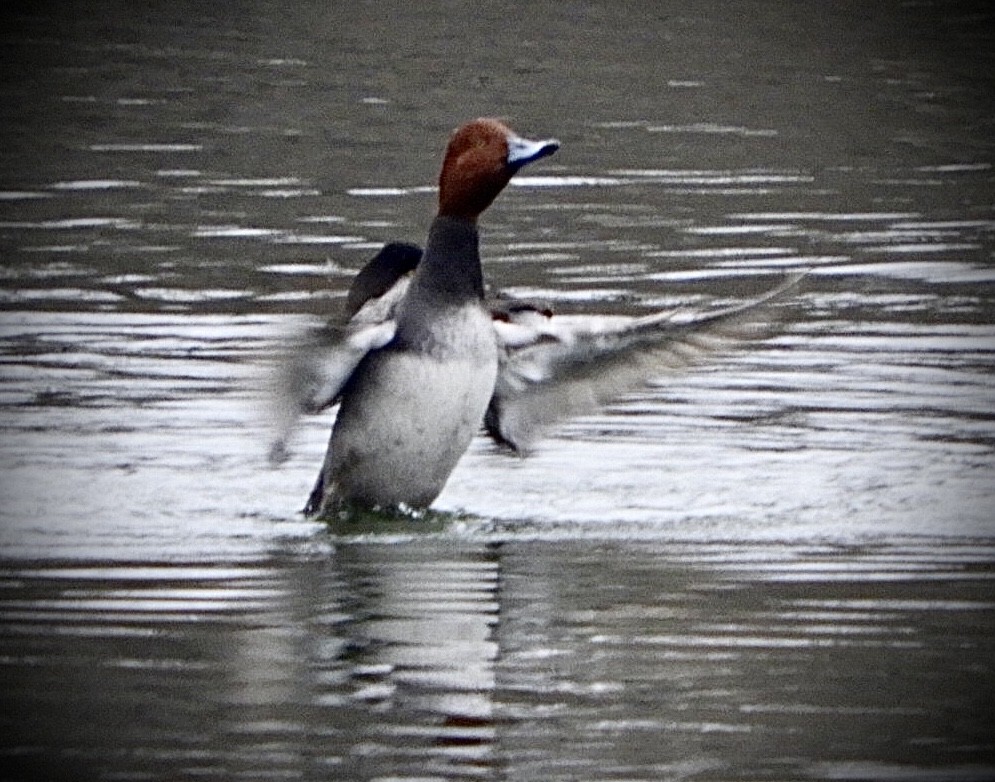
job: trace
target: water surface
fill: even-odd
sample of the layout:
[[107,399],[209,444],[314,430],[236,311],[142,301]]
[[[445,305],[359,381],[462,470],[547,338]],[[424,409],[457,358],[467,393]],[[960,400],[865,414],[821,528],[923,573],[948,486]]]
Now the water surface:
[[[991,11],[974,3],[835,3],[814,15],[800,4],[612,3],[463,6],[444,3],[279,6],[264,0],[238,4],[93,4],[86,12],[26,6],[5,16],[1,92],[7,110],[0,148],[0,749],[9,778],[584,779],[986,779],[995,775],[992,726],[995,520],[995,228]],[[527,461],[509,457],[480,437],[435,504],[448,523],[339,536],[297,514],[318,470],[331,419],[307,420],[287,465],[267,467],[263,377],[276,347],[340,303],[352,273],[387,239],[421,240],[433,210],[435,176],[448,132],[469,116],[504,115],[523,133],[561,138],[562,150],[516,179],[481,222],[486,277],[493,286],[550,301],[557,311],[643,313],[659,307],[726,305],[763,292],[791,270],[810,270],[775,339],[653,383],[596,415],[559,426]]]

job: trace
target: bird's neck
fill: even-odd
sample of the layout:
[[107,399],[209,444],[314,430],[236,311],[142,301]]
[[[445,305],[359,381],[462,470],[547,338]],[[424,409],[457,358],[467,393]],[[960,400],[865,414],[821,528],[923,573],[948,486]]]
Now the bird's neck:
[[[483,301],[483,283],[478,246],[478,236],[475,221],[448,216],[437,216],[432,224],[423,258],[398,309],[394,345],[437,356],[471,353],[475,356],[489,345],[493,353],[494,339],[489,317],[484,320]],[[486,328],[480,327],[486,321]]]
[[479,238],[476,222],[467,218],[439,215],[432,221],[423,258],[417,269],[409,296],[413,293],[430,295],[438,301],[457,304],[472,300],[483,300],[484,286],[479,251]]

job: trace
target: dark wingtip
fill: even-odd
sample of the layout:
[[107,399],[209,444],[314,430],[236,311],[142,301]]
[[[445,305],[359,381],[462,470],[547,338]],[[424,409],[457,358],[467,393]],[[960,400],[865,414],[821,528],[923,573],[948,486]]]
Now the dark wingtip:
[[346,304],[346,317],[351,318],[367,301],[382,296],[403,276],[416,268],[421,259],[423,253],[421,248],[414,244],[403,242],[390,242],[383,247],[374,258],[369,261],[355,277],[347,295]]
[[313,517],[320,511],[324,496],[324,472],[322,471],[315,484],[302,511],[303,515],[307,517]]

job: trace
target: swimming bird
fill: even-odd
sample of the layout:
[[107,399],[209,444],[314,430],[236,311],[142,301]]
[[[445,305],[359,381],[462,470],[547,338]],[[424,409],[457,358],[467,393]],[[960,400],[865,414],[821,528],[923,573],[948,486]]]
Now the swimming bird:
[[449,140],[439,179],[438,211],[430,227],[424,252],[403,293],[397,294],[391,319],[352,332],[344,342],[351,367],[323,389],[340,403],[322,470],[306,510],[326,517],[347,508],[425,508],[433,502],[479,428],[497,381],[498,349],[490,314],[485,309],[477,220],[520,168],[556,152],[560,143],[553,139],[534,141],[523,138],[497,119],[481,118],[460,126]]
[[280,420],[270,458],[282,461],[290,434],[300,415],[341,404],[322,469],[304,512],[327,517],[348,507],[425,509],[434,501],[475,433],[483,426],[495,442],[526,455],[548,427],[564,417],[586,413],[665,371],[695,363],[716,350],[774,334],[776,320],[766,306],[791,290],[802,275],[792,275],[757,300],[709,311],[668,310],[638,317],[610,315],[557,315],[541,304],[504,298],[485,300],[475,220],[522,165],[555,152],[557,141],[527,142],[495,120],[477,120],[459,128],[449,143],[440,180],[439,207],[424,254],[415,244],[388,243],[356,277],[348,294],[343,319],[319,332],[291,354],[278,376]]

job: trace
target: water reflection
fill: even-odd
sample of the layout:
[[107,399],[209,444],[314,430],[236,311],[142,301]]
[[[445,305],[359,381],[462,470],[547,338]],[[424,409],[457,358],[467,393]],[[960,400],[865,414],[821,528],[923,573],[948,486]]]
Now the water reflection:
[[[805,4],[625,4],[355,4],[135,4],[106,0],[86,10],[52,4],[10,10],[1,37],[0,203],[0,760],[8,777],[34,778],[571,779],[987,779],[995,776],[991,726],[995,464],[991,87],[992,11],[973,3]],[[481,439],[460,464],[437,507],[467,513],[440,531],[341,540],[296,514],[313,481],[331,421],[309,420],[287,465],[267,470],[261,382],[267,355],[306,318],[335,308],[353,271],[385,240],[421,240],[432,211],[441,140],[466,117],[498,113],[565,144],[556,159],[513,183],[482,225],[486,276],[492,285],[571,309],[640,314],[651,308],[731,303],[758,293],[785,270],[811,270],[780,338],[683,377],[665,377],[602,413],[558,428],[531,460],[506,459]]]
[[[501,632],[504,673],[511,696],[507,706],[514,718],[511,743],[522,747],[512,778],[757,778],[770,774],[793,778],[834,778],[864,752],[877,759],[868,765],[892,769],[899,779],[930,778],[930,765],[955,759],[975,738],[944,739],[943,699],[968,683],[972,675],[948,657],[940,667],[912,674],[919,661],[935,659],[938,628],[921,613],[926,604],[893,599],[898,595],[926,595],[932,588],[917,580],[921,568],[938,581],[961,583],[970,593],[986,575],[957,560],[966,552],[950,552],[951,567],[910,552],[865,550],[842,558],[830,550],[809,549],[775,563],[755,549],[688,549],[668,554],[608,545],[588,555],[588,565],[563,561],[558,545],[536,558],[534,550],[506,554],[503,563],[509,570]],[[991,620],[990,591],[982,586],[975,601],[948,606],[965,632]],[[599,578],[602,560],[611,560],[616,578],[595,584],[600,599],[591,601],[592,587],[583,577]],[[982,778],[987,768],[964,768],[964,778]],[[862,595],[853,603],[843,595]]]
[[461,543],[446,537],[401,545],[340,541],[329,554],[228,565],[28,565],[4,568],[0,651],[4,663],[4,759],[27,771],[62,769],[64,777],[247,777],[500,779],[823,778],[886,773],[897,779],[984,779],[995,770],[995,754],[984,718],[995,625],[989,548],[924,541],[920,545],[786,546],[773,556],[770,546],[532,542]]
[[381,715],[376,721],[359,721],[349,739],[349,749],[361,777],[367,762],[380,774],[410,775],[413,769],[447,778],[486,778],[493,768],[495,731],[495,663],[498,653],[493,630],[498,621],[498,559],[483,546],[392,549],[386,556],[375,548],[346,546],[342,551],[343,565],[353,592],[353,623],[348,636],[349,649],[344,654],[351,667],[348,698]]
[[[492,632],[497,620],[497,562],[485,546],[449,547],[450,558],[439,559],[437,549],[345,546],[331,558],[229,566],[117,565],[23,567],[4,571],[3,587],[18,594],[3,604],[4,756],[28,770],[65,767],[67,772],[124,778],[145,774],[215,778],[257,774],[349,779],[412,771],[452,778],[476,778],[492,764],[496,644]],[[73,702],[72,714],[58,705]]]

